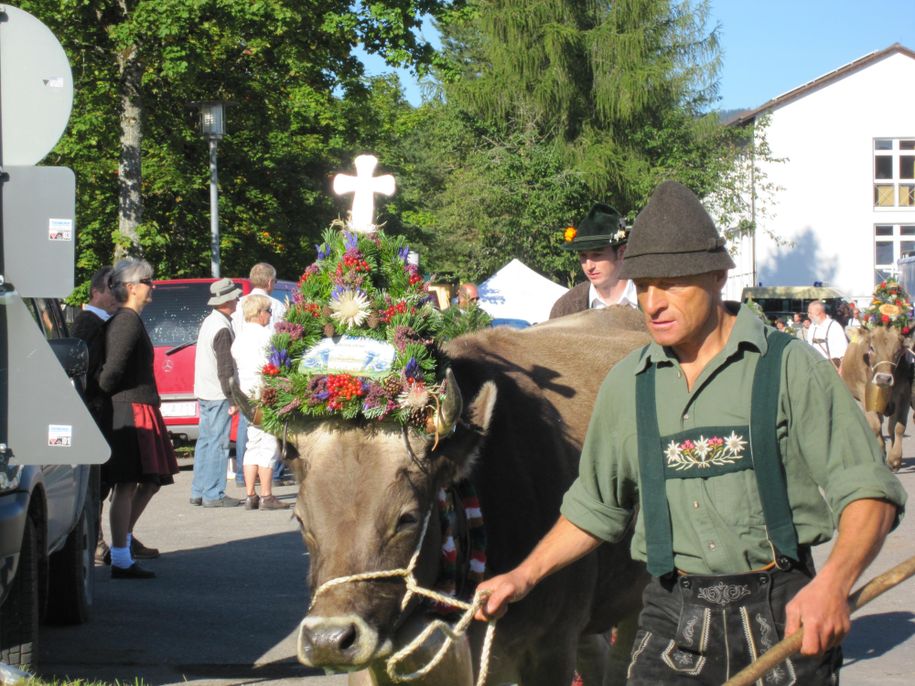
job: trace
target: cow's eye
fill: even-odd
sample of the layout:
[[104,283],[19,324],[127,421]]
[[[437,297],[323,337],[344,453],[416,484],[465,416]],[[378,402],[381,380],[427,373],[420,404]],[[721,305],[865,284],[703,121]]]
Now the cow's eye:
[[396,530],[400,531],[418,523],[418,518],[415,512],[406,512],[401,514],[396,525]]

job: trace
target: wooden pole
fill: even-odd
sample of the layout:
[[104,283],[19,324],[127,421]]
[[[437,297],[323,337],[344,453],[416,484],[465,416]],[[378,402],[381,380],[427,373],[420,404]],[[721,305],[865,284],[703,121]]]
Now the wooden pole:
[[[755,661],[727,681],[723,686],[750,686],[755,682],[763,678],[766,673],[799,651],[802,644],[803,626],[797,631],[774,646]],[[848,597],[850,613],[852,613],[886,591],[915,575],[915,557],[912,557],[873,579]]]

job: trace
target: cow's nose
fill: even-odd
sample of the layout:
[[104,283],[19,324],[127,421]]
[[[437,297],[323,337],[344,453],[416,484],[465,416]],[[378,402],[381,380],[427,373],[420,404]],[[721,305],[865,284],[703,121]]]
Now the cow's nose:
[[298,646],[299,660],[304,664],[312,666],[335,666],[352,664],[356,652],[359,635],[358,630],[355,624],[317,624],[309,626],[303,624],[300,628]]

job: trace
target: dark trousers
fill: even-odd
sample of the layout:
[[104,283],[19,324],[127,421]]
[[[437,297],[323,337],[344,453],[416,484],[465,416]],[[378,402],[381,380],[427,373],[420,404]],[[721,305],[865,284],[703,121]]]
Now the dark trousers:
[[[803,568],[784,572],[779,570],[729,576],[686,576],[653,578],[644,591],[644,603],[634,644],[627,682],[628,686],[691,685],[719,686],[782,639],[784,635],[786,604],[812,578]],[[840,647],[819,656],[809,657],[795,656],[769,672],[761,682],[766,686],[814,686],[838,684],[838,673],[842,660]]]

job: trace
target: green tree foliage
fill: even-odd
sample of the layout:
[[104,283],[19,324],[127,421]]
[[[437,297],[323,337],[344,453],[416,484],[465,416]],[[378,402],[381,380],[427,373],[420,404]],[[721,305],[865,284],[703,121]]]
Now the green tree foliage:
[[393,64],[428,68],[435,51],[414,32],[424,14],[440,15],[453,3],[434,0],[392,0],[354,4],[339,0],[26,0],[20,6],[46,23],[63,44],[73,67],[76,98],[68,132],[46,163],[71,166],[77,174],[78,270],[82,278],[113,257],[115,244],[124,252],[143,253],[163,276],[204,275],[209,273],[209,212],[207,144],[196,132],[192,101],[213,99],[228,100],[227,135],[219,148],[220,203],[223,274],[246,273],[253,262],[263,259],[275,264],[283,277],[295,277],[313,256],[312,244],[345,203],[336,204],[330,193],[330,174],[351,162],[354,143],[362,137],[358,127],[369,125],[362,113],[371,96],[352,48],[361,43]]
[[562,228],[579,220],[595,200],[611,203],[632,220],[660,180],[675,178],[705,197],[714,191],[726,199],[736,193],[726,176],[746,134],[723,127],[710,109],[715,100],[719,57],[715,29],[707,29],[707,3],[682,0],[470,0],[464,12],[452,13],[442,27],[448,71],[441,71],[440,97],[423,105],[425,124],[412,138],[402,138],[401,158],[413,160],[415,170],[430,167],[421,180],[427,211],[421,222],[435,269],[458,278],[479,278],[515,257],[563,283],[580,278],[576,258],[558,250]]

